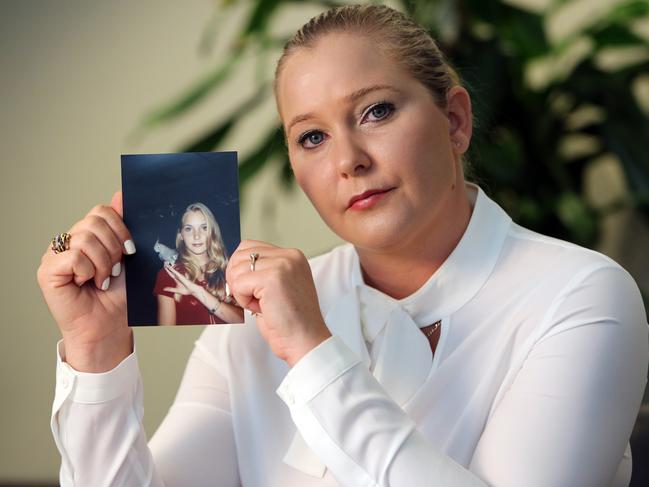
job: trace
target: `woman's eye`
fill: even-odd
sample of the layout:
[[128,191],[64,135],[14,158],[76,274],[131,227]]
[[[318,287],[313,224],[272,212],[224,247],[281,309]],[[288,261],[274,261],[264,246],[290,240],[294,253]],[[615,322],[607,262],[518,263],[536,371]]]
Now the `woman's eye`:
[[367,112],[366,118],[370,115],[374,121],[382,120],[386,118],[391,115],[394,110],[394,104],[387,102],[380,102],[371,107]]
[[298,143],[305,148],[312,148],[317,146],[321,144],[324,139],[324,134],[319,131],[312,131],[304,134],[298,139]]

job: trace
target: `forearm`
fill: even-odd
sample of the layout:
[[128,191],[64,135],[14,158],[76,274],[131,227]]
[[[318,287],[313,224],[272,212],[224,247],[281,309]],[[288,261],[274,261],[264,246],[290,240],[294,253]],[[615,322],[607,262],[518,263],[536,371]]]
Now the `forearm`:
[[202,290],[197,297],[197,298],[210,312],[222,320],[227,323],[243,323],[243,310],[238,306],[220,300],[215,296],[203,289]]
[[355,486],[378,486],[443,485],[449,487],[470,486],[485,487],[485,483],[474,474],[434,447],[417,431],[416,426],[397,404],[389,397],[367,369],[357,360],[337,337],[324,343],[296,365],[277,391],[288,405],[297,428],[316,454],[327,466],[342,485]]
[[63,486],[84,485],[163,486],[157,477],[142,425],[142,390],[136,358],[133,353],[111,371],[99,374],[79,373],[60,360],[57,366],[57,383],[55,400],[52,412],[51,425],[55,441],[62,457],[60,480]]

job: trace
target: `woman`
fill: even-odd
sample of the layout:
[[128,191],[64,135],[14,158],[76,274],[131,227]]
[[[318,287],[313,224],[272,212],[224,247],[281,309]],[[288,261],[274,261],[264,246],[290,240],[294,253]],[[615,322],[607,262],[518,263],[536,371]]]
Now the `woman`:
[[179,261],[174,266],[166,265],[158,273],[154,290],[158,303],[158,325],[243,323],[243,310],[234,304],[226,292],[225,271],[228,261],[219,226],[211,211],[203,204],[198,202],[189,205],[181,217],[181,224],[176,236],[176,246]]
[[[469,96],[426,32],[403,15],[383,6],[348,7],[330,11],[308,22],[287,45],[277,67],[275,94],[296,179],[327,224],[349,243],[309,262],[300,251],[244,240],[229,261],[225,276],[236,300],[247,310],[245,326],[207,328],[194,349],[173,407],[147,447],[141,423],[141,388],[131,336],[123,318],[122,287],[103,292],[82,284],[91,278],[98,287],[126,247],[130,234],[120,221],[120,195],[71,228],[70,251],[46,254],[39,274],[42,289],[63,334],[59,370],[60,381],[53,412],[53,432],[62,455],[61,484],[173,485],[384,486],[616,486],[628,484],[631,466],[628,441],[646,382],[648,352],[646,315],[636,285],[626,272],[603,255],[520,228],[476,186],[465,183],[461,161],[471,141],[471,106]],[[113,306],[96,307],[90,316],[87,308],[99,301]],[[96,252],[95,237],[108,251]],[[72,309],[63,304],[77,299]]]

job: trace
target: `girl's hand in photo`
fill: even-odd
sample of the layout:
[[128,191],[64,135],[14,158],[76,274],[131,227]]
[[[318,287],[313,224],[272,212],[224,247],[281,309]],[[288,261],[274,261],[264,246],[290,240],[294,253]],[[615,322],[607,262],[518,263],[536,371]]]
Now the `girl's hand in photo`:
[[[246,240],[241,243],[230,259],[226,272],[227,281],[234,296],[239,304],[257,314],[257,322],[260,332],[275,354],[292,366],[303,356],[331,335],[320,312],[316,291],[308,261],[302,252],[296,249],[284,249],[259,241]],[[255,253],[257,258],[253,260]]]
[[43,256],[37,274],[38,282],[46,302],[61,332],[65,348],[65,360],[76,370],[86,372],[103,372],[111,369],[132,352],[132,335],[127,323],[124,275],[121,271],[122,254],[135,252],[131,236],[122,219],[122,195],[119,191],[113,197],[110,205],[97,205],[82,219],[73,225],[69,231],[70,237],[68,249],[56,254],[49,245]]
[[202,286],[192,281],[174,268],[169,264],[165,264],[164,269],[175,282],[177,287],[165,287],[163,290],[167,292],[180,294],[185,296],[192,295],[196,297],[201,297],[204,290]]

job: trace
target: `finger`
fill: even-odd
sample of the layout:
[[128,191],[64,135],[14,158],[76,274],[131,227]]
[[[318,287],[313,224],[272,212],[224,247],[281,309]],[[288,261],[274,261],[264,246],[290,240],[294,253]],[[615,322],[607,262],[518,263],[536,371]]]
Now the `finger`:
[[268,279],[269,271],[256,273],[248,272],[240,275],[230,286],[231,292],[237,303],[242,307],[248,309],[254,313],[262,313],[260,301],[262,298],[264,284]]
[[[90,214],[80,223],[79,227],[91,232],[96,236],[109,253],[113,267],[112,275],[115,276],[119,275],[119,270],[117,264],[121,261],[123,249],[122,244],[110,226],[104,218],[95,214]],[[75,236],[71,236],[71,241]]]
[[242,240],[236,250],[245,250],[253,247],[274,248],[278,248],[273,245],[263,241],[254,240],[248,239],[244,239],[246,240]]
[[107,290],[110,284],[110,277],[112,269],[112,263],[109,251],[103,245],[96,235],[89,231],[79,231],[70,238],[70,250],[77,250],[83,252],[91,262],[95,269],[94,276],[94,280],[96,287],[103,290]]
[[122,253],[131,254],[135,252],[135,246],[131,234],[127,228],[120,214],[111,206],[101,204],[96,206],[89,212],[88,216],[93,215],[97,215],[105,220],[115,234],[122,247]]
[[123,206],[122,191],[116,191],[112,197],[110,206],[111,206],[118,215],[122,218],[123,218]]
[[178,271],[172,267],[170,266],[165,266],[165,269],[170,276],[176,280],[184,284],[185,283],[191,282],[188,278]]
[[265,251],[273,249],[282,249],[280,248],[262,241],[252,240],[242,240],[233,253],[231,257],[232,258],[236,256],[246,256],[249,258],[250,253],[254,252]]
[[[233,256],[226,269],[226,278],[228,282],[236,280],[240,274],[247,272],[265,270],[271,267],[281,267],[288,271],[301,259],[305,259],[303,255],[299,250],[274,247],[251,247],[252,252],[248,253],[247,251]],[[259,255],[252,266],[253,262],[250,255],[254,253]]]
[[169,276],[173,279],[176,284],[176,285],[180,285],[181,283],[179,278],[175,275],[167,268],[165,268],[165,270]]
[[166,292],[173,293],[184,294],[181,289],[177,288],[166,287],[162,289]]
[[42,287],[48,287],[57,288],[63,286],[73,281],[78,287],[93,277],[95,273],[95,267],[92,262],[84,253],[77,249],[73,249],[57,254],[52,254],[50,248],[43,257],[38,272],[38,280]]
[[238,266],[246,263],[249,268],[252,261],[251,254],[257,254],[258,256],[255,262],[255,269],[261,260],[265,260],[272,259],[285,254],[287,249],[268,245],[263,245],[261,246],[251,246],[244,249],[237,249],[233,254],[230,259],[229,265]]

